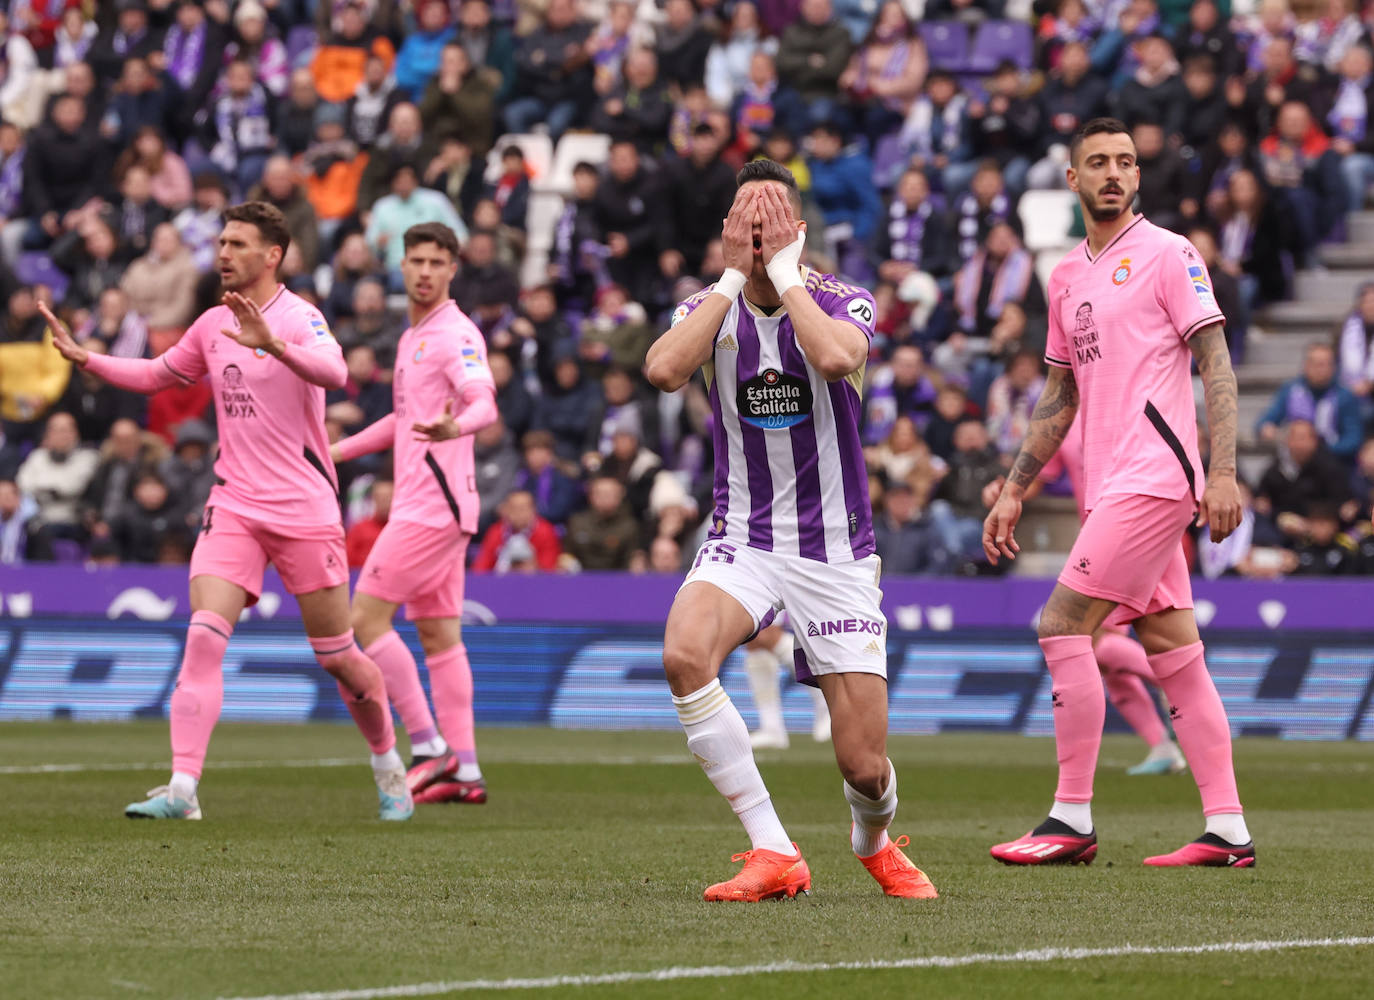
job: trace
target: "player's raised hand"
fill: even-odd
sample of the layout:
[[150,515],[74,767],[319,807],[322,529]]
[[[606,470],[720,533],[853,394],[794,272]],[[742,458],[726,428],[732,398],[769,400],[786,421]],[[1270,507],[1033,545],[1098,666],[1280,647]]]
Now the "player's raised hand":
[[54,346],[65,359],[83,368],[89,356],[89,352],[77,344],[66,324],[55,316],[46,303],[39,301],[37,308],[52,332]]
[[442,414],[434,420],[427,423],[423,422],[416,422],[412,424],[412,430],[415,434],[415,440],[442,441],[459,437],[461,433],[457,422],[452,413],[453,400],[446,400]]
[[1019,552],[1019,546],[1014,537],[1014,529],[1019,520],[1022,510],[1022,502],[1004,491],[997,500],[985,521],[982,541],[984,550],[991,564],[997,565],[1000,554],[1014,560]]
[[799,266],[801,246],[804,241],[804,234],[793,214],[791,205],[776,184],[764,184],[760,186],[760,209],[762,214],[761,255],[766,267],[780,252],[795,250],[796,260],[792,262]]
[[735,270],[747,275],[751,272],[753,264],[753,220],[756,210],[757,188],[743,189],[739,190],[723,224],[722,237],[722,253],[726,268]]
[[231,310],[239,325],[238,331],[222,327],[222,333],[242,346],[256,350],[260,349],[276,355],[280,353],[276,346],[281,343],[274,338],[258,305],[246,296],[236,292],[226,292],[221,302]]
[[1243,505],[1238,485],[1233,476],[1210,476],[1208,480],[1200,506],[1196,527],[1209,526],[1211,542],[1220,543],[1238,527],[1243,515]]

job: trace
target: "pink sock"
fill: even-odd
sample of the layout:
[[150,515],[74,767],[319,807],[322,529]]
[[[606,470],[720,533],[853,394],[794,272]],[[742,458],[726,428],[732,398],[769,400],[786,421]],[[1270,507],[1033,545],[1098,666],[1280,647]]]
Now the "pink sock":
[[1055,801],[1084,804],[1092,800],[1093,782],[1105,717],[1105,702],[1101,678],[1090,635],[1049,636],[1039,640],[1052,678],[1053,711],[1059,769],[1059,778]]
[[474,699],[472,674],[465,646],[461,643],[426,659],[436,712],[442,734],[462,764],[476,763],[473,703]]
[[389,630],[365,649],[365,655],[374,661],[382,672],[388,697],[399,715],[412,743],[423,743],[435,738],[439,734],[427,698],[420,682],[417,665],[410,651],[395,629]]
[[1233,767],[1231,735],[1225,709],[1204,662],[1204,644],[1200,641],[1149,657],[1149,662],[1169,700],[1171,717],[1177,739],[1199,788],[1204,815],[1242,812]]
[[1166,738],[1167,734],[1153,699],[1142,677],[1152,680],[1154,676],[1143,648],[1135,641],[1120,633],[1106,632],[1097,641],[1094,651],[1102,672],[1107,694],[1113,705],[1132,728],[1151,748]]
[[357,646],[352,630],[334,637],[311,637],[310,642],[321,665],[336,678],[341,696],[360,731],[374,754],[383,754],[395,747],[394,727],[381,671]]
[[219,717],[223,700],[222,661],[233,627],[214,611],[202,610],[193,613],[187,635],[182,664],[170,703],[170,728],[174,770],[200,777],[213,730]]

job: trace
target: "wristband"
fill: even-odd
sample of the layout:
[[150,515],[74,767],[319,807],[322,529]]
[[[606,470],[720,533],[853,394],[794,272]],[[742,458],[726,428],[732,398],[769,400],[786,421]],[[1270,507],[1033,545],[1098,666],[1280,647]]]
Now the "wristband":
[[715,284],[712,291],[725,297],[732,302],[741,294],[748,280],[747,275],[737,269],[727,268]]
[[803,287],[800,270],[800,260],[805,241],[804,233],[799,232],[796,240],[776,253],[773,258],[766,266],[767,273],[780,297],[794,287]]

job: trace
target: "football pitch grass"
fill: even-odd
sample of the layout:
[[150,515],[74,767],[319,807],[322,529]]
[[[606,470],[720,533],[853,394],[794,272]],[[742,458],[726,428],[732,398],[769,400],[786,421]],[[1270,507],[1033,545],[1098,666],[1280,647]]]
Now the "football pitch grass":
[[598,733],[497,729],[478,733],[492,799],[484,806],[422,806],[409,824],[385,824],[375,819],[375,794],[357,735],[348,726],[220,726],[202,791],[203,823],[131,822],[121,816],[123,806],[166,779],[166,724],[0,724],[0,997],[138,998],[470,996],[587,997],[1163,997],[1292,998],[1374,996],[1374,746],[1239,740],[1236,760],[1260,859],[1254,870],[1151,870],[1140,859],[1178,846],[1201,832],[1196,790],[1188,776],[1128,779],[1123,772],[1142,752],[1127,736],[1105,742],[1094,810],[1102,846],[1091,867],[1011,869],[990,860],[987,846],[1022,833],[1041,818],[1053,788],[1052,741],[966,733],[892,740],[902,802],[894,833],[911,835],[910,855],[942,892],[939,901],[888,900],[847,849],[849,818],[829,749],[800,736],[791,750],[760,754],[760,765],[788,831],[803,847],[815,880],[810,898],[754,905],[703,903],[702,887],[735,871],[728,855],[747,846],[739,826],[673,733]]

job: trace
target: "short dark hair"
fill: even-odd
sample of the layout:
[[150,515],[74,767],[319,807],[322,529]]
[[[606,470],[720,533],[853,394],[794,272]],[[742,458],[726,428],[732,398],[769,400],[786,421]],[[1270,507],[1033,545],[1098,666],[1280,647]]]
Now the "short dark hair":
[[599,176],[599,169],[595,165],[588,161],[578,161],[574,166],[572,171],[574,175],[581,173],[588,173]]
[[1074,135],[1070,145],[1070,163],[1076,163],[1080,149],[1084,141],[1091,136],[1103,134],[1123,134],[1129,137],[1130,131],[1126,125],[1119,119],[1108,117],[1098,117],[1090,120],[1082,125]]
[[459,257],[460,247],[457,236],[449,226],[439,222],[428,222],[414,225],[408,228],[403,235],[403,249],[407,252],[417,246],[427,243],[433,243],[449,253],[450,257],[455,260]]
[[747,162],[738,172],[736,176],[737,188],[753,182],[777,182],[787,188],[792,207],[799,216],[803,210],[800,190],[795,178],[790,170],[782,164],[770,159],[762,158]]
[[266,243],[280,247],[283,259],[290,245],[290,232],[284,214],[276,206],[264,201],[249,201],[226,209],[223,215],[224,223],[237,221],[254,226]]

